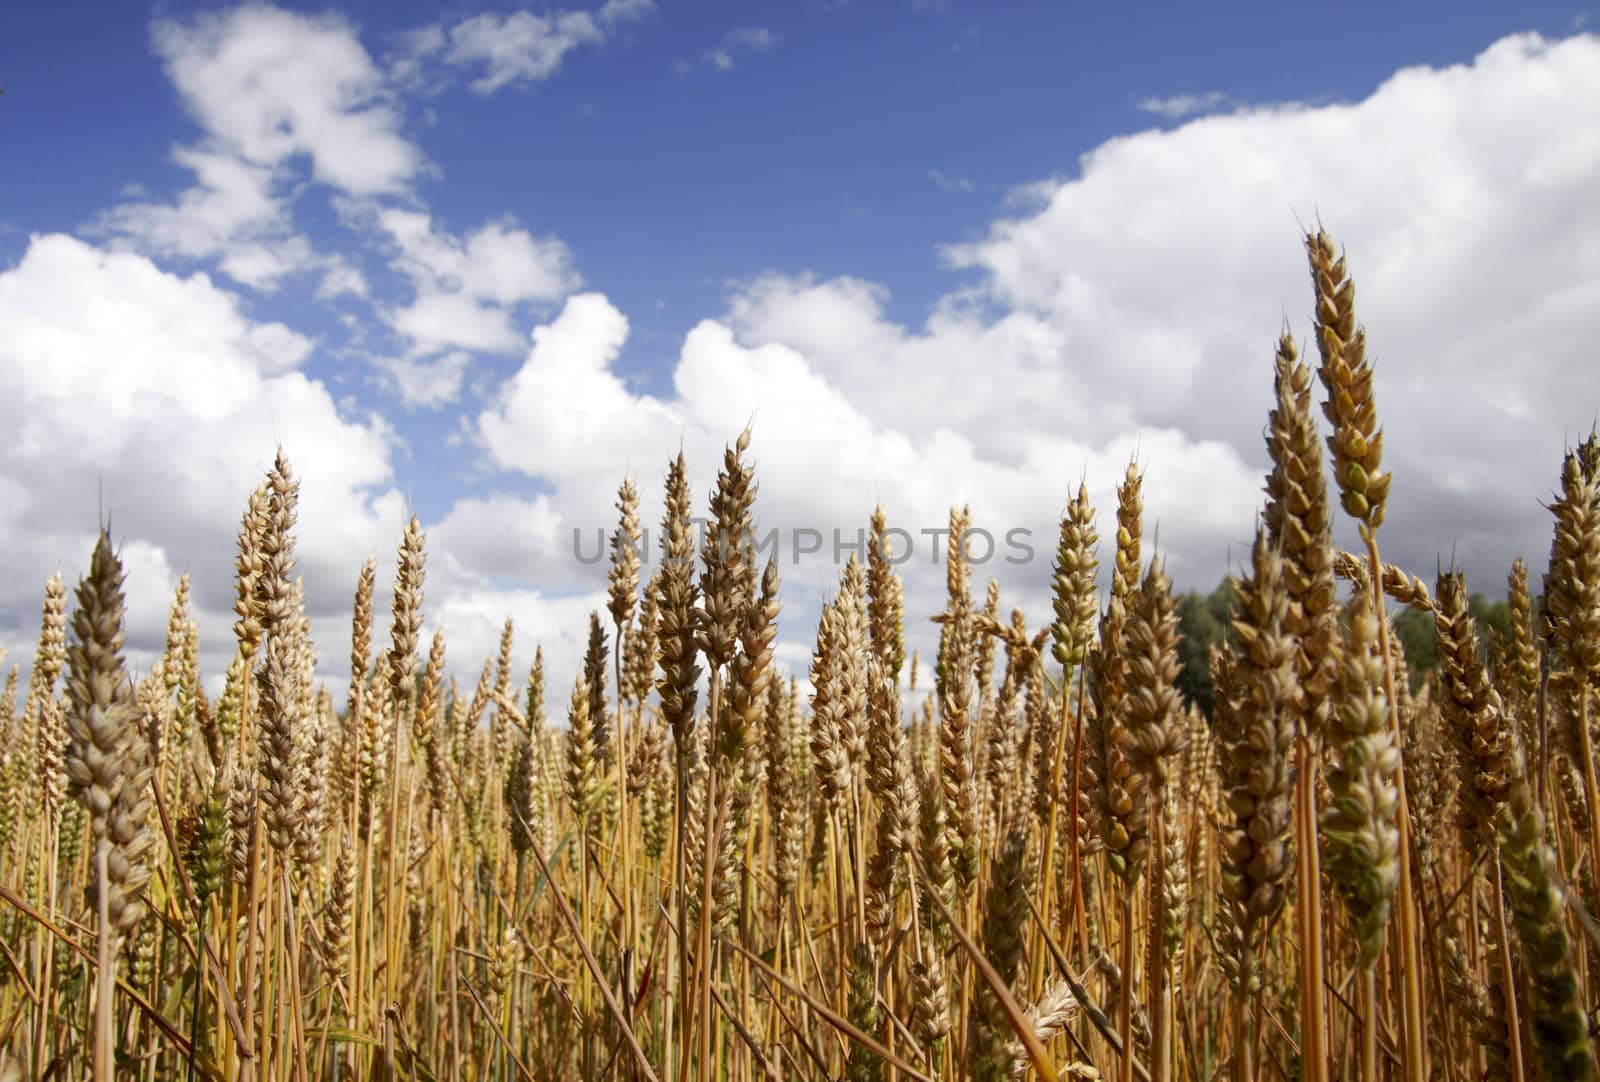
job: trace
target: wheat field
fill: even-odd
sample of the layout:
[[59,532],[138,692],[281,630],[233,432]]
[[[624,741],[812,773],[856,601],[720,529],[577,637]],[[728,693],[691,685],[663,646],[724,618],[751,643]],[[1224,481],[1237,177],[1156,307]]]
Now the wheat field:
[[[1204,715],[1181,694],[1175,599],[1131,464],[1111,508],[1065,492],[1047,625],[1034,628],[977,584],[962,544],[951,544],[934,664],[906,657],[907,615],[881,508],[864,561],[851,558],[821,613],[807,685],[778,673],[779,569],[756,558],[757,480],[748,431],[730,445],[710,489],[705,531],[682,454],[668,466],[657,565],[642,566],[637,490],[621,483],[606,608],[592,615],[583,670],[569,689],[511,668],[512,622],[470,689],[448,677],[445,631],[423,642],[427,541],[415,518],[397,541],[392,612],[374,612],[375,559],[356,572],[348,689],[320,677],[295,560],[297,470],[283,453],[245,503],[236,552],[235,647],[217,698],[206,696],[186,575],[172,604],[164,655],[145,673],[125,660],[123,567],[104,531],[80,583],[46,582],[35,661],[11,672],[0,718],[0,1080],[755,1079],[1479,1080],[1592,1079],[1600,971],[1595,865],[1600,861],[1600,443],[1592,436],[1528,489],[1548,498],[1553,538],[1538,593],[1523,561],[1507,569],[1509,633],[1479,631],[1463,575],[1445,568],[1431,584],[1383,560],[1379,539],[1390,495],[1375,377],[1344,256],[1321,230],[1306,237],[1317,339],[1304,360],[1288,334],[1276,346],[1265,498],[1224,643],[1210,652],[1216,704]],[[1432,618],[1440,666],[1409,674],[1391,620],[1406,607]],[[1356,524],[1354,552],[1333,542],[1340,515]],[[957,505],[950,537],[973,525]]]

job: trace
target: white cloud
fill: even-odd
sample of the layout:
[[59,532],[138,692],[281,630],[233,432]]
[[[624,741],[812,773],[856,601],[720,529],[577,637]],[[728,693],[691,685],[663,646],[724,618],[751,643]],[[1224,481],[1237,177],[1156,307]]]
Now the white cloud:
[[[546,578],[535,569],[563,567],[571,551],[570,538],[563,535],[564,516],[547,494],[530,499],[502,493],[483,498],[458,499],[443,520],[430,530],[430,538],[458,572],[492,579],[540,582]],[[584,550],[586,557],[593,554],[592,544]]]
[[777,43],[777,35],[769,29],[761,27],[737,29],[730,31],[725,40],[731,45],[751,51],[763,51]]
[[[504,383],[491,407],[479,417],[479,428],[491,460],[498,468],[568,478],[582,473],[597,457],[589,452],[595,434],[606,433],[653,459],[675,445],[682,420],[669,406],[632,394],[610,370],[628,334],[628,320],[601,294],[587,293],[570,298],[557,318],[533,331],[533,346],[520,370]],[[602,477],[615,470],[612,462],[598,465]]]
[[255,165],[272,167],[304,155],[315,179],[353,196],[401,192],[423,162],[420,152],[401,135],[401,114],[391,101],[383,78],[349,24],[335,16],[306,16],[265,6],[246,6],[224,14],[204,14],[188,24],[165,19],[156,23],[152,39],[187,107],[220,147]]
[[1137,421],[1120,403],[1088,400],[1069,348],[1069,334],[1031,312],[1003,312],[994,318],[953,296],[941,303],[920,332],[895,324],[883,315],[887,292],[860,279],[817,280],[769,275],[752,282],[734,298],[728,317],[743,339],[757,345],[780,342],[801,352],[815,370],[876,424],[939,425],[961,433],[986,454],[1005,455],[1019,432],[1067,429],[1098,443],[1130,429]]
[[954,194],[969,194],[974,191],[975,185],[971,180],[963,177],[950,175],[938,169],[929,169],[929,176],[935,185],[943,191]]
[[461,238],[438,229],[428,213],[396,208],[370,209],[373,220],[399,251],[394,266],[411,280],[415,294],[411,303],[388,313],[392,326],[412,341],[419,355],[452,348],[503,353],[516,350],[524,339],[513,325],[513,315],[520,304],[558,300],[579,283],[567,247],[556,238],[536,238],[508,218],[488,223]]
[[463,19],[447,29],[436,25],[411,33],[394,72],[402,79],[415,78],[423,60],[436,57],[457,68],[482,68],[484,73],[469,84],[474,93],[486,96],[512,85],[541,82],[556,74],[567,54],[581,47],[602,45],[619,27],[643,17],[654,9],[653,0],[609,0],[596,11],[563,10],[542,14],[523,9],[504,15],[485,13]]
[[179,193],[174,202],[130,202],[112,208],[95,218],[88,232],[109,238],[114,245],[157,256],[193,261],[214,260],[217,270],[240,284],[266,293],[276,290],[288,276],[320,272],[326,296],[364,290],[359,274],[337,257],[318,253],[293,224],[290,200],[272,171],[225,152],[199,147],[177,147],[172,159],[195,174],[195,184]]
[[588,12],[572,11],[543,15],[520,11],[504,17],[487,14],[478,15],[454,26],[449,33],[450,44],[445,58],[456,65],[484,64],[487,73],[470,84],[474,92],[487,95],[517,81],[543,81],[556,71],[566,53],[582,45],[596,45],[603,39],[597,21]]
[[[281,324],[251,321],[231,295],[202,275],[174,276],[134,253],[102,251],[70,236],[35,236],[17,266],[0,272],[0,424],[11,436],[0,450],[0,541],[15,571],[0,583],[0,647],[24,665],[31,658],[43,580],[59,566],[70,585],[84,570],[100,516],[106,514],[125,566],[131,662],[147,668],[161,648],[172,591],[181,572],[190,571],[201,632],[202,668],[214,690],[232,653],[232,554],[239,516],[281,442],[302,482],[296,560],[305,580],[322,675],[337,682],[347,675],[350,602],[356,574],[369,551],[379,555],[378,611],[385,610],[395,546],[408,511],[394,484],[392,428],[378,417],[351,417],[336,406],[327,389],[301,371],[314,343]],[[518,620],[518,664],[526,668],[534,641],[543,641],[554,674],[567,674],[580,663],[587,611],[605,604],[599,588],[574,593],[564,576],[540,592],[509,581],[566,542],[556,533],[562,515],[547,498],[492,497],[460,499],[428,528],[428,628],[446,626],[454,670],[464,675],[494,651],[505,614]]]
[[[971,279],[912,324],[890,318],[886,289],[862,279],[769,274],[739,286],[721,317],[701,321],[683,339],[668,388],[644,394],[619,371],[629,320],[602,294],[577,294],[566,248],[502,220],[457,237],[425,213],[366,201],[417,297],[389,315],[416,350],[385,368],[407,402],[432,406],[459,395],[468,350],[513,350],[526,340],[515,327],[533,305],[565,301],[535,332],[523,361],[468,424],[497,490],[431,516],[428,618],[449,628],[453,664],[470,667],[492,650],[505,611],[516,611],[523,655],[542,637],[563,673],[579,654],[585,613],[601,604],[604,570],[574,558],[570,531],[612,527],[614,488],[625,471],[639,475],[645,523],[659,521],[661,472],[679,445],[689,455],[697,509],[703,509],[722,446],[752,419],[762,527],[854,530],[881,497],[893,523],[915,531],[942,526],[950,502],[970,500],[980,527],[1032,530],[1034,563],[982,567],[1041,618],[1057,512],[1080,475],[1088,478],[1109,557],[1112,487],[1131,456],[1146,467],[1145,516],[1180,585],[1207,588],[1243,553],[1259,501],[1273,342],[1285,318],[1305,342],[1310,301],[1298,224],[1320,213],[1351,251],[1395,484],[1384,553],[1420,571],[1451,547],[1487,593],[1519,549],[1536,564],[1548,543],[1549,517],[1535,502],[1553,483],[1562,440],[1587,432],[1600,398],[1591,345],[1600,334],[1600,205],[1600,40],[1506,39],[1466,66],[1402,71],[1357,103],[1248,109],[1111,140],[1084,157],[1078,175],[1030,185],[1031,201],[945,257]],[[342,607],[365,550],[392,551],[403,505],[392,489],[388,425],[343,414],[300,367],[313,343],[286,327],[253,322],[204,276],[178,278],[141,259],[50,236],[0,279],[0,424],[15,435],[0,452],[0,542],[39,577],[86,554],[98,470],[141,568],[157,579],[228,549],[242,499],[281,436],[308,480],[304,547],[315,598]],[[834,572],[829,551],[798,566],[787,562],[782,656],[802,665],[816,605]],[[926,647],[943,577],[922,540],[907,573],[913,642]],[[208,608],[224,628],[227,566],[207,569]],[[0,612],[35,612],[34,588],[0,589]],[[5,628],[14,655],[26,657],[32,629]],[[252,189],[241,182],[231,197],[247,209]],[[223,207],[196,218],[229,222]]]
[[1234,100],[1230,95],[1220,91],[1211,91],[1199,94],[1183,94],[1166,97],[1146,97],[1137,104],[1139,110],[1157,115],[1169,120],[1179,120],[1220,110],[1230,106]]
[[471,356],[460,350],[430,359],[396,358],[379,358],[374,363],[392,379],[404,405],[409,408],[435,408],[456,401],[459,396],[464,378],[471,361]]
[[365,293],[359,274],[336,256],[319,254],[296,228],[291,210],[304,176],[352,196],[404,191],[423,160],[420,152],[400,132],[402,118],[381,75],[350,26],[336,17],[309,17],[265,6],[250,6],[185,22],[159,20],[153,28],[153,43],[185,105],[204,133],[198,144],[175,147],[172,158],[195,177],[173,202],[135,201],[110,209],[95,222],[95,229],[148,254],[192,260],[216,259],[217,270],[246,286],[267,291],[297,273],[320,272],[322,296]]
[[[976,522],[1002,539],[1010,529],[1030,530],[1036,560],[1026,566],[1003,564],[1004,547],[982,572],[1000,577],[1013,597],[1041,602],[1058,509],[1070,483],[1087,467],[1103,507],[1135,447],[1150,467],[1150,493],[1177,522],[1174,564],[1193,566],[1193,554],[1207,553],[1204,575],[1219,564],[1232,529],[1248,524],[1260,475],[1225,444],[1193,441],[1177,430],[1133,429],[1093,446],[1046,431],[1013,430],[992,440],[972,438],[958,417],[944,425],[938,403],[883,397],[839,377],[852,363],[829,343],[851,337],[865,355],[876,352],[902,373],[945,349],[953,357],[961,342],[934,344],[885,322],[873,304],[880,295],[864,284],[845,282],[827,300],[796,291],[797,308],[772,322],[792,329],[829,328],[809,338],[751,344],[723,322],[704,320],[684,340],[670,399],[632,393],[611,369],[627,336],[627,321],[603,296],[574,296],[554,322],[538,329],[528,359],[478,421],[478,435],[495,465],[537,477],[554,488],[549,500],[562,513],[557,535],[563,546],[524,560],[533,581],[599,586],[604,566],[582,567],[572,552],[571,530],[580,530],[586,555],[595,547],[594,532],[612,525],[611,493],[624,470],[639,472],[648,521],[659,516],[660,475],[675,446],[689,453],[698,510],[713,479],[721,446],[753,419],[760,491],[757,515],[762,530],[778,529],[791,616],[783,631],[797,643],[809,636],[815,603],[835,578],[834,530],[850,544],[880,497],[895,524],[919,534],[914,563],[906,566],[917,642],[925,637],[920,615],[936,611],[943,581],[934,542],[919,531],[944,527],[950,500],[972,500]],[[529,509],[513,503],[498,528],[479,527],[478,534],[513,535]],[[823,551],[797,562],[797,530],[818,530]],[[764,283],[766,304],[784,306],[773,280]],[[735,326],[753,325],[748,312],[732,320]]]
[[[564,726],[572,681],[581,668],[587,639],[589,614],[597,610],[603,614],[606,601],[604,591],[581,595],[556,596],[525,588],[499,588],[477,585],[462,588],[430,606],[425,634],[430,640],[433,627],[445,627],[450,668],[466,683],[462,693],[468,695],[483,661],[496,655],[503,625],[508,615],[514,622],[512,666],[518,691],[531,665],[536,643],[544,650],[546,676],[545,705],[551,723]],[[603,617],[603,625],[609,633],[609,621]]]
[[[1536,503],[1553,480],[1563,438],[1586,432],[1600,398],[1600,373],[1586,357],[1600,326],[1600,252],[1585,241],[1600,225],[1600,41],[1502,41],[1469,66],[1402,71],[1357,105],[1257,109],[1110,141],[1083,159],[1081,175],[1037,186],[1039,204],[946,254],[953,265],[981,272],[979,292],[946,296],[919,328],[889,320],[883,288],[855,279],[765,276],[738,290],[725,320],[701,322],[685,339],[668,396],[633,393],[614,371],[627,321],[600,296],[572,299],[477,426],[492,463],[545,481],[569,523],[610,524],[609,491],[625,467],[644,472],[647,507],[665,460],[680,441],[689,453],[701,503],[721,446],[753,417],[762,526],[853,526],[883,497],[892,521],[916,529],[941,525],[948,502],[971,499],[977,524],[1032,529],[1040,559],[1023,569],[992,565],[1009,593],[1041,616],[1055,512],[1082,473],[1107,524],[1114,484],[1131,456],[1146,468],[1145,516],[1181,585],[1208,588],[1245,552],[1259,505],[1273,343],[1285,318],[1308,341],[1309,287],[1295,214],[1322,213],[1351,251],[1396,481],[1384,551],[1421,570],[1451,548],[1489,592],[1519,550],[1535,561],[1548,542],[1548,517]],[[807,612],[832,568],[784,567],[799,620],[784,627],[797,657]],[[908,567],[913,615],[938,605],[938,569]]]
[[173,151],[174,162],[195,173],[196,185],[181,193],[174,204],[144,202],[121,205],[104,215],[100,224],[109,232],[135,238],[151,253],[193,259],[223,255],[225,273],[250,286],[268,285],[307,259],[309,251],[304,241],[291,234],[287,207],[276,193],[272,169],[214,149],[181,146]]
[[222,672],[231,617],[231,552],[241,510],[281,441],[303,479],[299,559],[318,618],[348,616],[348,584],[364,553],[400,527],[400,498],[389,487],[391,430],[381,419],[344,417],[323,387],[299,370],[314,344],[281,324],[254,322],[204,275],[175,277],[134,253],[107,253],[63,234],[34,237],[20,263],[0,274],[0,424],[11,436],[0,451],[0,488],[9,492],[0,538],[17,571],[0,586],[0,611],[29,616],[0,630],[17,657],[29,656],[40,583],[55,566],[81,574],[102,509],[130,561],[131,645],[142,664],[159,645],[168,596],[182,569],[193,571],[210,673]]
[[[727,32],[717,44],[704,50],[700,59],[703,64],[719,72],[729,71],[736,67],[740,56],[763,52],[775,46],[779,40],[778,35],[769,29],[762,27],[735,28]],[[675,72],[685,74],[692,66],[681,60],[675,66]]]
[[1600,310],[1600,251],[1590,241],[1600,220],[1600,40],[1588,35],[1557,42],[1521,35],[1497,43],[1468,65],[1399,71],[1362,102],[1258,109],[1109,141],[1084,158],[1081,177],[1057,183],[1039,211],[996,224],[985,239],[948,250],[952,264],[983,271],[991,304],[1043,321],[1062,336],[1075,395],[1025,395],[1018,419],[1037,426],[1033,403],[1074,412],[1074,400],[1092,405],[1087,430],[1131,419],[1225,441],[1253,459],[1266,406],[1272,338],[1285,315],[1305,343],[1311,302],[1298,226],[1320,214],[1348,249],[1377,373],[1378,403],[1395,478],[1385,549],[1422,570],[1452,548],[1489,591],[1519,550],[1535,561],[1548,544],[1546,517],[1535,503],[1554,480],[1562,440],[1587,431],[1600,398],[1600,373],[1589,356]]
[[655,9],[654,0],[606,0],[598,12],[598,19],[603,26],[614,26],[640,19]]
[[332,257],[323,262],[324,269],[317,288],[318,299],[329,300],[343,296],[364,297],[368,295],[368,288],[365,277],[361,271],[340,257]]

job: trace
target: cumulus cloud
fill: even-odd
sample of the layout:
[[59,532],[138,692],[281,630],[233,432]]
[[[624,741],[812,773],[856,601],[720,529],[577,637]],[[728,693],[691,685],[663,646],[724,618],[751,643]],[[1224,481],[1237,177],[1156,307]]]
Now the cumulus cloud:
[[461,238],[439,229],[426,212],[384,207],[373,212],[376,224],[398,250],[395,267],[409,278],[415,291],[413,301],[388,313],[391,325],[424,354],[449,348],[496,352],[515,351],[523,339],[511,320],[520,304],[558,300],[578,284],[568,248],[556,238],[536,238],[509,219],[488,223]]
[[[628,334],[626,318],[594,293],[571,298],[558,318],[537,330],[529,357],[478,420],[478,436],[494,464],[553,485],[549,500],[560,512],[555,545],[522,552],[522,575],[536,584],[598,589],[605,566],[587,563],[612,520],[611,495],[624,469],[642,474],[640,486],[651,520],[658,515],[661,473],[676,446],[685,449],[701,508],[725,443],[753,419],[761,496],[757,514],[763,537],[774,530],[792,618],[783,630],[798,651],[821,599],[851,551],[861,556],[861,531],[880,498],[893,522],[915,538],[905,567],[911,611],[923,616],[938,609],[944,548],[939,536],[952,500],[971,500],[975,519],[996,541],[979,574],[999,577],[1013,598],[1041,605],[1058,510],[1071,484],[1086,470],[1103,507],[1134,453],[1148,465],[1150,494],[1165,500],[1175,522],[1174,564],[1190,566],[1201,551],[1207,566],[1221,566],[1232,529],[1248,526],[1258,474],[1230,448],[1216,441],[1194,442],[1177,430],[1129,430],[1093,445],[1047,432],[1017,432],[992,449],[956,425],[942,423],[938,404],[894,399],[890,375],[873,391],[841,378],[858,355],[840,353],[832,339],[884,357],[903,374],[943,349],[950,357],[963,346],[893,326],[876,309],[881,294],[863,283],[842,282],[832,295],[857,301],[856,319],[840,321],[847,304],[829,311],[799,290],[778,324],[813,335],[757,333],[746,305],[730,321],[705,320],[683,342],[670,397],[634,393],[611,369]],[[787,307],[775,280],[760,284],[767,306]],[[921,619],[911,631],[914,643],[931,645]],[[526,521],[529,509],[513,500],[504,512]]]
[[585,444],[592,435],[609,432],[642,448],[669,444],[681,419],[667,407],[631,393],[610,369],[628,335],[628,320],[602,294],[588,293],[570,298],[557,318],[533,331],[533,346],[523,366],[501,389],[496,402],[478,419],[485,445],[493,464],[533,475],[545,469],[561,477],[579,471],[591,457]]
[[[600,297],[575,298],[548,328],[477,427],[491,462],[541,478],[571,521],[609,522],[605,497],[624,463],[652,478],[678,441],[694,463],[698,494],[712,481],[720,446],[754,418],[763,526],[850,528],[882,497],[892,520],[917,530],[941,525],[949,502],[972,499],[975,522],[992,529],[1030,528],[1041,557],[1024,570],[991,564],[1010,594],[1041,614],[1054,516],[1080,475],[1107,517],[1114,483],[1131,457],[1146,469],[1146,516],[1180,585],[1208,589],[1245,551],[1259,504],[1273,345],[1285,322],[1308,341],[1310,295],[1299,228],[1319,211],[1350,247],[1396,482],[1384,550],[1422,570],[1451,551],[1490,592],[1518,551],[1538,557],[1550,526],[1536,499],[1549,489],[1564,439],[1586,432],[1600,397],[1600,372],[1586,362],[1600,299],[1600,254],[1584,241],[1600,224],[1591,194],[1600,177],[1600,41],[1503,40],[1467,66],[1401,71],[1359,104],[1256,109],[1112,140],[1085,157],[1079,176],[1038,185],[1036,205],[994,225],[982,239],[945,250],[950,265],[980,272],[979,289],[951,292],[914,328],[887,318],[885,289],[859,279],[766,275],[737,290],[725,317],[700,323],[685,339],[668,396],[633,393],[612,369],[626,336],[625,318]],[[834,567],[786,567],[792,598],[817,598]],[[913,612],[937,607],[937,568],[909,568]]]
[[400,134],[402,116],[391,100],[383,78],[351,26],[338,16],[307,16],[266,6],[245,6],[224,14],[205,14],[190,22],[158,20],[153,33],[154,44],[187,108],[219,146],[256,165],[271,167],[304,155],[316,180],[356,196],[400,192],[423,162],[420,152]]
[[154,25],[152,41],[185,107],[204,132],[199,142],[174,148],[172,160],[194,175],[194,182],[171,202],[133,201],[105,212],[94,229],[148,254],[192,260],[216,259],[218,270],[243,285],[267,291],[295,273],[320,272],[323,296],[365,293],[361,275],[338,257],[317,252],[294,223],[292,203],[304,177],[348,195],[369,196],[403,191],[423,162],[421,152],[401,134],[402,116],[378,70],[351,26],[335,16],[312,17],[263,6],[249,6],[184,22],[165,18]]
[[992,305],[1046,324],[1062,337],[1074,393],[1029,394],[1018,408],[1030,428],[1042,423],[1035,405],[1086,422],[1085,432],[1139,421],[1219,440],[1257,461],[1273,339],[1283,318],[1308,342],[1311,300],[1298,227],[1321,216],[1348,248],[1377,372],[1378,401],[1396,481],[1385,537],[1386,550],[1424,570],[1452,549],[1487,591],[1519,551],[1534,559],[1547,545],[1548,522],[1536,502],[1552,485],[1563,441],[1588,431],[1600,394],[1600,372],[1588,359],[1600,303],[1600,252],[1588,240],[1600,226],[1600,42],[1591,36],[1555,41],[1520,35],[1500,41],[1469,64],[1401,70],[1358,103],[1249,110],[1110,141],[1083,158],[1081,176],[1056,184],[1039,211],[996,223],[982,240],[947,249],[952,265],[981,271]]
[[[477,575],[489,580],[514,581],[524,577],[527,569],[568,555],[571,550],[562,548],[567,539],[562,536],[565,515],[545,493],[531,498],[499,493],[486,498],[464,498],[456,501],[442,521],[432,528],[429,536],[447,564],[463,575]],[[585,552],[592,556],[592,547]]]
[[285,275],[309,266],[314,260],[308,241],[293,232],[287,205],[277,191],[272,169],[216,149],[181,147],[174,149],[173,160],[195,174],[195,184],[181,193],[173,203],[137,202],[116,207],[100,218],[99,227],[112,234],[135,240],[151,254],[189,259],[220,257],[219,269],[237,282],[257,288],[269,288]]
[[182,570],[193,570],[197,604],[205,619],[208,672],[221,673],[231,606],[230,557],[239,514],[279,442],[289,449],[303,478],[300,559],[315,616],[327,619],[348,611],[348,585],[363,554],[400,525],[400,498],[390,487],[392,430],[382,419],[345,416],[322,386],[300,370],[315,344],[281,324],[252,321],[235,300],[201,273],[184,278],[165,272],[140,255],[106,252],[66,235],[35,236],[19,264],[0,274],[0,424],[12,435],[0,453],[0,475],[9,494],[0,540],[19,570],[0,586],[0,611],[13,615],[1,632],[15,656],[30,656],[38,588],[53,567],[81,573],[102,511],[132,562],[130,647],[145,661],[159,647],[169,594]]
[[[342,410],[324,385],[304,373],[316,343],[281,324],[250,319],[237,298],[202,274],[175,276],[135,253],[106,251],[64,234],[34,236],[19,264],[0,273],[0,424],[12,436],[0,451],[0,542],[16,572],[0,582],[0,648],[25,665],[33,652],[43,580],[58,566],[70,583],[84,572],[100,518],[107,518],[127,571],[129,649],[134,665],[148,666],[163,647],[167,610],[180,573],[191,573],[204,670],[214,689],[232,654],[233,549],[241,511],[281,444],[301,481],[297,554],[324,676],[337,681],[346,676],[351,598],[357,572],[369,552],[380,556],[377,608],[385,608],[395,549],[408,511],[394,472],[395,431],[385,419]],[[535,640],[544,642],[554,673],[570,672],[582,656],[585,614],[604,600],[596,590],[534,589],[519,580],[523,564],[557,548],[561,514],[548,498],[495,497],[459,500],[428,523],[428,629],[446,626],[455,669],[474,666],[496,648],[500,624],[509,612],[518,619],[518,664],[527,665]]]
[[[419,210],[367,203],[417,296],[389,314],[415,351],[387,371],[413,405],[450,401],[461,388],[464,350],[527,351],[467,423],[485,469],[483,489],[431,518],[428,620],[446,625],[456,666],[491,653],[506,611],[517,613],[519,666],[543,637],[557,678],[577,661],[586,612],[603,604],[604,566],[577,559],[614,520],[614,488],[626,471],[639,476],[645,523],[659,521],[661,473],[682,446],[702,509],[724,445],[753,420],[760,525],[783,535],[786,618],[779,654],[802,670],[815,609],[837,573],[831,533],[850,543],[877,501],[917,541],[906,573],[912,642],[926,649],[942,583],[934,530],[958,500],[1002,543],[1009,529],[1029,530],[1031,563],[987,562],[1012,601],[1042,619],[1057,515],[1081,476],[1087,479],[1109,547],[1113,487],[1130,459],[1144,466],[1146,518],[1180,586],[1207,588],[1244,553],[1260,498],[1273,343],[1285,323],[1308,341],[1310,295],[1299,229],[1320,214],[1350,250],[1395,480],[1384,553],[1423,572],[1452,550],[1487,593],[1519,550],[1537,564],[1550,526],[1536,499],[1550,491],[1563,441],[1587,432],[1600,398],[1600,372],[1589,362],[1600,319],[1600,207],[1600,40],[1502,40],[1468,65],[1400,71],[1360,102],[1245,109],[1113,139],[1085,156],[1076,175],[1030,185],[1031,199],[943,258],[969,277],[914,323],[891,318],[886,287],[860,278],[770,273],[737,286],[726,310],[693,326],[680,345],[667,386],[643,392],[618,367],[630,333],[627,316],[601,293],[578,293],[566,250],[505,220],[456,237]],[[385,422],[343,414],[301,367],[314,343],[287,327],[253,321],[205,276],[176,277],[143,260],[51,236],[0,277],[0,422],[19,435],[0,454],[0,539],[40,574],[89,550],[93,471],[102,470],[138,565],[160,579],[228,547],[239,505],[280,435],[307,476],[306,560],[324,603],[343,607],[365,550],[391,552],[400,517]],[[37,590],[24,582],[0,600],[14,652],[26,658]],[[794,563],[795,530],[823,531],[823,551]],[[225,613],[226,566],[208,581],[210,611]],[[558,304],[530,337],[518,330],[536,305]]]

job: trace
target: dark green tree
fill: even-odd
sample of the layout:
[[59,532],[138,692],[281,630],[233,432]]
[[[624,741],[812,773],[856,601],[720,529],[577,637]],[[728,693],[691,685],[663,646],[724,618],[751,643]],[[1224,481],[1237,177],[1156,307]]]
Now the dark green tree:
[[1409,608],[1404,608],[1394,613],[1392,618],[1394,631],[1399,640],[1414,690],[1426,673],[1436,668],[1439,662],[1438,640],[1433,617],[1429,613]]
[[[1209,662],[1210,648],[1228,641],[1237,597],[1231,579],[1225,579],[1207,596],[1193,590],[1179,597],[1177,610],[1182,638],[1178,649],[1182,669],[1177,684],[1187,700],[1209,716],[1215,701]],[[1392,609],[1394,631],[1403,650],[1414,691],[1439,662],[1437,635],[1431,614],[1408,608]],[[1506,599],[1490,600],[1479,592],[1469,598],[1469,612],[1477,623],[1486,663],[1494,665],[1502,642],[1510,635],[1510,612]]]
[[1210,648],[1226,641],[1230,635],[1231,623],[1237,596],[1231,579],[1225,579],[1207,596],[1191,590],[1178,600],[1177,610],[1181,635],[1179,658],[1182,668],[1177,684],[1187,701],[1194,704],[1208,716],[1214,705],[1214,694],[1209,661]]

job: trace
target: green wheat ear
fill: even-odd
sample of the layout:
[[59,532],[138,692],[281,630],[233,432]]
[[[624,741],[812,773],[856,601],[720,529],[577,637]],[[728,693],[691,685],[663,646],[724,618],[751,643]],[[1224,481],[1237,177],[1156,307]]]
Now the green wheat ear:
[[1595,1078],[1595,1063],[1588,1035],[1589,1028],[1569,936],[1566,931],[1564,889],[1556,875],[1556,856],[1545,840],[1543,818],[1534,805],[1528,783],[1519,781],[1513,788],[1499,823],[1500,854],[1506,891],[1516,932],[1521,943],[1533,1037],[1546,1077],[1581,1082]]

